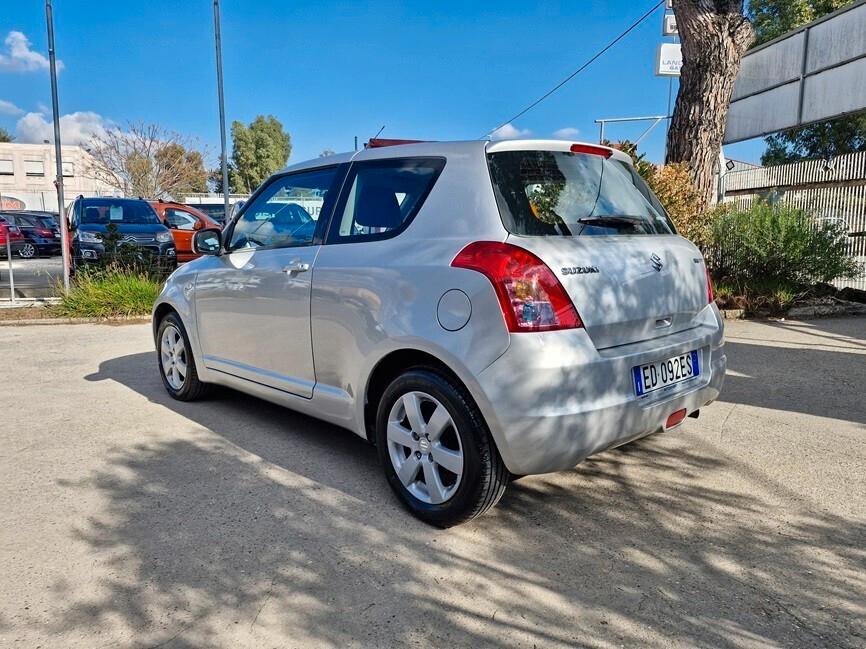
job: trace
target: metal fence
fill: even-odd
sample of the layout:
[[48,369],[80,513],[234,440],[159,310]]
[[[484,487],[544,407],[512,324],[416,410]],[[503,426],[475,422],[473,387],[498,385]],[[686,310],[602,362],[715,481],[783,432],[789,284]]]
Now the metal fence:
[[[829,161],[813,160],[770,167],[763,167],[728,173],[723,178],[724,202],[736,204],[740,209],[748,209],[757,199],[778,202],[809,211],[817,219],[840,221],[848,232],[848,253],[861,262],[866,263],[866,152],[839,156]],[[850,286],[866,291],[866,276],[852,281],[839,281],[836,285],[840,287]]]

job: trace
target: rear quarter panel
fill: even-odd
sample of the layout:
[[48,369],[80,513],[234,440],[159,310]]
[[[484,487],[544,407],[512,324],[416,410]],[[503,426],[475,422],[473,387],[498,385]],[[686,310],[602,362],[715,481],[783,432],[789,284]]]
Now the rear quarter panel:
[[[474,376],[500,356],[508,347],[509,338],[493,287],[481,273],[449,267],[453,258],[466,244],[478,240],[502,241],[506,236],[495,203],[482,147],[477,146],[448,155],[445,168],[421,209],[406,231],[387,240],[323,245],[313,267],[311,317],[317,395],[337,409],[348,406],[355,419],[352,429],[364,436],[364,403],[368,377],[379,361],[393,351],[404,349],[424,351],[438,358],[457,374],[474,394],[478,392]],[[471,300],[471,315],[467,324],[456,332],[441,327],[437,315],[438,301],[448,289],[461,289]],[[381,151],[366,152],[384,157]],[[440,155],[427,150],[424,155]]]

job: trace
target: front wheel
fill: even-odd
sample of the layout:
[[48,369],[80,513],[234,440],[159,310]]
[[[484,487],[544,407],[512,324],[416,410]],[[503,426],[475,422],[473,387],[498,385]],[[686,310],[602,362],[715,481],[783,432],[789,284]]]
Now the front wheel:
[[394,380],[385,391],[378,407],[376,434],[379,457],[389,484],[406,507],[417,517],[438,527],[449,527],[475,518],[497,503],[503,494],[508,481],[508,474],[480,412],[465,388],[434,371],[426,368],[417,368],[408,371]]
[[174,313],[168,313],[160,323],[157,335],[157,342],[158,362],[162,380],[166,389],[173,398],[182,401],[194,401],[204,396],[209,386],[199,380],[193,356],[191,352],[188,338],[180,318]]

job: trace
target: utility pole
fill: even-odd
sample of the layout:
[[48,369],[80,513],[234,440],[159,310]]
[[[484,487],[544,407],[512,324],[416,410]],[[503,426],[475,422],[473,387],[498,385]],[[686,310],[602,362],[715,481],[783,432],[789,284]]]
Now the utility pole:
[[214,0],[213,3],[217,75],[221,144],[221,165],[224,200],[224,217],[226,224],[230,216],[229,185],[226,146],[226,136],[224,102],[221,45],[220,12],[219,0]]
[[46,0],[46,20],[47,24],[52,102],[56,168],[56,178],[55,183],[57,191],[59,217],[61,230],[61,247],[63,266],[63,282],[65,294],[69,292],[70,284],[70,255],[68,229],[68,223],[65,212],[60,124],[56,63],[53,20],[53,10],[51,0]]

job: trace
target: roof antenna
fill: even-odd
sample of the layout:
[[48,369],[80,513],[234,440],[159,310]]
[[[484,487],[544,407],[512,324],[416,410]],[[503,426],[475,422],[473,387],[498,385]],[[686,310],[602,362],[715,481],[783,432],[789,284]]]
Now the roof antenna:
[[379,136],[383,131],[386,127],[386,125],[383,125],[372,139],[371,137],[365,145],[365,148],[368,148],[370,142],[378,138]]

